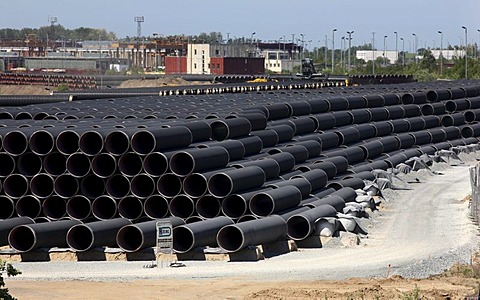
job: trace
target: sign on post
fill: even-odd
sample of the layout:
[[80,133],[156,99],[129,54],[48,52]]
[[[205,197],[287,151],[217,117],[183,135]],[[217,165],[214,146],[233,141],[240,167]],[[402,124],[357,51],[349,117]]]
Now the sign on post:
[[171,221],[159,221],[156,223],[157,243],[157,253],[172,254],[173,248],[173,227]]

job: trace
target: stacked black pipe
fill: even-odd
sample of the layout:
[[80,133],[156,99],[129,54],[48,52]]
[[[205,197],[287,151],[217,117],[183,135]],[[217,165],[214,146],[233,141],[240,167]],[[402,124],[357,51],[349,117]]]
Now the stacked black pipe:
[[218,245],[228,251],[237,251],[249,246],[287,238],[302,239],[314,234],[315,220],[322,217],[333,217],[352,198],[352,190],[363,187],[365,179],[373,180],[372,170],[394,167],[412,157],[461,145],[477,143],[480,135],[480,83],[475,81],[340,88],[306,89],[187,96],[143,96],[6,107],[0,108],[0,184],[0,241],[24,253],[40,247],[69,246],[78,252],[104,246],[120,247],[126,251],[138,251],[155,245],[155,222],[167,218],[174,224],[174,247],[177,252],[188,252],[197,247]]

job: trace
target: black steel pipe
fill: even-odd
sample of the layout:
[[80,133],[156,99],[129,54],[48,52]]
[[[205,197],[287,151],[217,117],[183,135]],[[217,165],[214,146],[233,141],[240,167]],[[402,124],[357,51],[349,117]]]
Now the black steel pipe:
[[157,244],[157,234],[156,230],[157,222],[164,221],[171,222],[173,228],[174,228],[180,225],[184,225],[185,223],[181,218],[173,217],[168,218],[160,219],[134,224],[126,225],[119,229],[116,235],[116,243],[123,251],[128,252],[136,252],[146,248],[153,247]]
[[14,200],[4,195],[0,195],[0,220],[5,220],[11,218],[15,212],[15,205]]
[[456,113],[454,113],[441,116],[441,125],[445,127],[454,126],[464,125],[466,122],[466,118],[464,114],[465,113],[458,112]]
[[42,169],[42,161],[40,156],[31,152],[25,152],[18,157],[17,162],[17,167],[18,173],[28,177],[31,177],[39,173]]
[[275,215],[263,218],[239,223],[232,225],[227,225],[219,230],[217,236],[217,244],[223,249],[228,252],[236,252],[249,246],[272,243],[286,237],[287,227],[285,220],[282,217]]
[[211,194],[217,197],[225,197],[233,193],[236,193],[250,189],[256,188],[262,186],[266,179],[264,171],[259,166],[249,166],[244,168],[227,171],[215,174],[208,180],[208,189]]
[[304,178],[309,182],[311,187],[311,191],[316,191],[324,187],[328,181],[328,176],[326,172],[321,169],[312,169],[314,170],[307,171],[301,174],[293,176],[290,180],[297,178]]
[[130,183],[130,185],[131,193],[136,197],[140,199],[144,199],[148,197],[154,193],[156,189],[156,183],[154,179],[150,176],[147,174],[143,173],[137,175],[133,177]]
[[269,126],[265,129],[267,130],[271,130],[275,132],[277,134],[279,143],[286,142],[292,140],[295,134],[294,129],[290,126],[282,124],[278,125]]
[[84,196],[80,195],[76,195],[68,200],[66,204],[66,212],[70,218],[78,220],[84,220],[88,218],[91,214],[91,201],[87,198]]
[[252,127],[248,119],[241,117],[236,118],[221,120],[216,120],[209,124],[212,130],[212,139],[219,141],[221,141],[232,138],[235,138],[248,135],[252,129]]
[[73,176],[78,178],[86,176],[90,171],[91,169],[91,163],[89,157],[83,153],[79,152],[77,152],[68,156],[66,163],[66,168],[69,173]]
[[186,195],[182,194],[181,194],[174,197],[170,200],[169,206],[169,210],[172,216],[179,217],[185,219],[191,216],[195,213],[195,201],[190,197]]
[[210,169],[213,169],[225,167],[229,161],[229,154],[225,148],[216,146],[218,147],[212,147],[197,149],[189,149],[176,152],[171,158],[169,163],[170,169],[173,173],[179,176],[186,176],[194,172],[198,172]]
[[336,120],[335,116],[330,113],[323,113],[319,114],[315,114],[310,116],[309,117],[313,119],[316,124],[317,131],[318,130],[325,130],[334,128],[336,125]]
[[42,199],[46,198],[53,194],[54,190],[54,179],[51,175],[43,173],[41,173],[32,177],[31,181],[30,182],[30,191],[34,196],[39,198]]
[[63,198],[56,195],[52,195],[44,200],[42,203],[42,211],[45,216],[51,220],[58,220],[66,216],[67,212],[66,205],[66,200]]
[[149,128],[136,132],[131,138],[131,147],[134,152],[142,155],[146,155],[152,152],[189,146],[192,143],[193,139],[191,131],[186,126],[173,126],[168,128],[156,127]]
[[291,216],[287,221],[287,236],[294,240],[303,240],[310,236],[314,234],[315,221],[320,218],[325,217],[336,217],[337,211],[332,205],[324,204],[311,209],[301,213]]
[[120,217],[127,219],[132,221],[137,220],[142,217],[144,211],[143,204],[141,200],[134,196],[127,196],[123,198],[118,202],[118,212]]
[[118,212],[117,202],[111,197],[106,195],[102,195],[102,196],[97,197],[92,203],[91,207],[93,216],[99,220],[106,220],[115,218],[117,216]]
[[5,220],[0,221],[0,246],[3,246],[8,245],[8,236],[11,230],[16,227],[22,225],[34,224],[34,220],[32,218],[26,217],[18,217],[9,219]]
[[226,216],[235,219],[239,218],[247,214],[248,210],[248,205],[252,197],[259,192],[267,191],[270,189],[268,188],[265,189],[255,190],[240,194],[232,194],[223,199],[221,203],[222,207],[222,213]]
[[53,151],[44,157],[43,162],[43,167],[46,173],[47,173],[53,176],[58,176],[66,172],[66,160],[67,160],[66,156],[57,151]]
[[113,247],[117,246],[116,239],[117,232],[124,226],[131,225],[131,221],[123,218],[118,218],[105,221],[100,221],[84,224],[78,224],[71,227],[66,234],[66,239],[67,243],[74,251],[81,252],[102,246],[108,246]]
[[20,225],[12,229],[9,233],[8,240],[10,247],[21,253],[28,252],[39,248],[62,247],[68,247],[66,240],[66,234],[71,227],[81,223],[77,220],[64,220],[60,221],[50,222],[45,223]]
[[281,181],[277,181],[269,183],[267,182],[264,187],[270,187],[276,189],[276,188],[280,188],[286,186],[293,186],[300,190],[303,199],[304,198],[305,198],[309,196],[309,195],[312,191],[312,186],[310,182],[305,178],[303,177],[299,177],[295,178],[295,176],[287,180]]
[[196,211],[199,216],[206,219],[210,219],[219,216],[221,212],[222,207],[221,205],[221,201],[217,198],[211,195],[207,195],[209,194],[203,196],[196,201],[195,208]]
[[341,197],[337,195],[328,195],[328,196],[318,199],[309,202],[304,204],[306,206],[311,208],[318,207],[324,205],[330,205],[335,208],[336,212],[342,212],[344,207],[345,207],[345,200]]
[[345,202],[346,203],[350,202],[354,202],[357,196],[357,194],[354,189],[355,188],[349,187],[344,187],[340,189],[338,189],[334,192],[329,195],[332,196],[338,196],[342,198]]
[[116,199],[120,199],[126,196],[130,191],[130,183],[129,179],[125,176],[120,174],[116,174],[107,179],[105,183],[105,190],[108,195]]
[[16,164],[15,161],[14,157],[4,152],[0,152],[0,178],[6,177],[14,172]]
[[134,152],[128,152],[124,154],[118,159],[118,170],[124,175],[128,177],[132,177],[141,173],[143,165],[143,161],[141,156],[138,154]]
[[257,131],[253,131],[251,132],[251,136],[256,136],[260,138],[262,142],[263,148],[275,146],[279,141],[279,137],[276,131],[272,130],[259,130]]
[[70,129],[60,132],[56,138],[55,144],[58,151],[63,154],[65,155],[69,155],[75,153],[79,150],[79,141],[80,137],[79,133],[71,129]]
[[259,216],[266,216],[289,209],[298,206],[298,205],[302,199],[302,193],[297,187],[288,185],[287,186],[283,186],[276,189],[258,193],[251,198],[249,205],[250,210],[254,215]]
[[22,175],[17,173],[13,173],[6,177],[3,182],[3,190],[6,196],[7,196],[13,199],[18,199],[24,196],[28,193],[29,187],[29,181],[26,177]]
[[106,178],[110,177],[116,172],[117,164],[116,158],[111,154],[107,153],[101,153],[92,158],[91,164],[92,172],[96,175],[101,178]]
[[278,177],[280,173],[280,167],[277,161],[273,159],[270,159],[268,155],[267,157],[252,161],[239,163],[237,164],[233,164],[230,166],[237,168],[245,168],[251,166],[255,166],[260,167],[263,171],[265,175],[266,180]]
[[175,227],[173,233],[173,248],[176,253],[186,253],[198,247],[209,246],[217,246],[217,239],[216,239],[218,231],[225,226],[233,224],[233,221],[229,218],[222,216],[202,221]]
[[143,205],[145,214],[148,217],[152,219],[158,219],[163,218],[167,216],[169,212],[169,207],[168,202],[166,198],[160,195],[155,194],[151,196],[146,199]]
[[183,188],[183,184],[182,179],[178,176],[172,173],[166,173],[159,177],[159,178],[157,182],[157,190],[159,193],[161,195],[168,198],[172,198],[179,194],[180,194]]

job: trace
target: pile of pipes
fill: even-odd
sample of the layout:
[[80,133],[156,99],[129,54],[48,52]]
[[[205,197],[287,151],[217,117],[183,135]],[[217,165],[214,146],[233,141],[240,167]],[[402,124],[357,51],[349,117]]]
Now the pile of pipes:
[[480,133],[480,83],[475,81],[458,82],[341,88],[167,97],[151,96],[52,103],[0,108],[0,179],[0,246],[8,245],[21,253],[44,247],[69,247],[76,251],[84,251],[97,247],[118,247],[131,253],[156,245],[155,225],[158,220],[170,219],[174,227],[174,251],[187,253],[198,247],[219,246],[230,253],[252,246],[288,239],[303,240],[313,235],[332,234],[339,229],[359,232],[355,222],[346,222],[353,216],[362,216],[362,208],[375,206],[366,190],[365,180],[375,181],[373,170],[388,170],[413,158],[477,144]]

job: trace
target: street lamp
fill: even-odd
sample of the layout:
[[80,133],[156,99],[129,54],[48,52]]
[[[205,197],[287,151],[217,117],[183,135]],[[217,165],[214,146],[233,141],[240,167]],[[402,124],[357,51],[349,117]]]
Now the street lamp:
[[387,60],[386,56],[387,56],[386,50],[387,52],[386,40],[388,36],[386,34],[384,37],[384,50],[383,54],[384,60],[384,66],[385,68],[387,64],[386,60]]
[[443,32],[439,30],[438,32],[441,36],[440,54],[440,74],[442,77],[443,73]]
[[332,30],[332,64],[331,68],[332,70],[332,74],[334,71],[334,57],[335,45],[334,47],[335,39],[335,33],[337,30],[336,28]]
[[375,57],[376,59],[375,54],[375,32],[372,32],[372,74],[375,75]]
[[395,31],[394,33],[395,35],[395,54],[397,58],[397,62],[398,60],[398,32]]
[[303,61],[304,57],[304,39],[305,35],[301,33],[300,36],[302,37],[301,41],[302,43],[302,47],[301,58]]
[[[478,57],[478,43],[477,45],[476,49],[477,47],[476,52],[476,57]],[[479,43],[480,41],[480,29],[477,29],[477,30],[479,33]]]
[[342,36],[341,39],[341,65],[340,63],[341,69],[342,74],[344,71],[344,54],[345,40],[345,36]]
[[350,74],[351,66],[351,61],[350,63],[351,57],[351,38],[352,40],[351,36],[354,32],[353,30],[351,31],[347,31],[347,33],[349,36],[349,41],[348,58],[348,71]]
[[418,62],[417,63],[417,58],[418,48],[417,50],[418,44],[418,38],[416,34],[414,33],[411,34],[414,36],[415,40],[414,41],[414,55],[416,65]]
[[325,37],[325,46],[324,61],[324,69],[327,69],[327,61],[328,45],[328,39],[326,34]]
[[253,32],[251,35],[251,44],[253,44],[254,38],[254,34],[255,36],[256,32]]
[[463,28],[465,32],[465,79],[468,79],[468,41],[467,28],[466,26],[462,26],[462,30]]
[[402,42],[402,64],[404,68],[405,66],[405,41],[403,37],[400,38],[400,39]]

